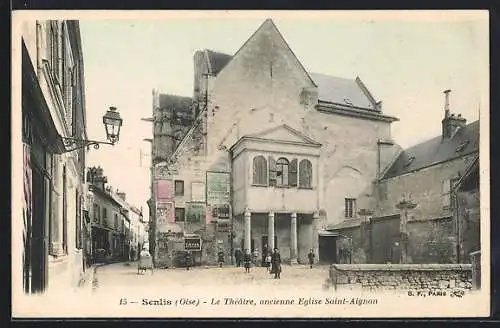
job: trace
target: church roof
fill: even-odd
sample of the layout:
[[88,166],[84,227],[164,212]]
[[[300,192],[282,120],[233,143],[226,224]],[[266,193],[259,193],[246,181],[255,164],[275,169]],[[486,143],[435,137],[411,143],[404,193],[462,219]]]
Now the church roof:
[[209,63],[211,69],[211,73],[216,75],[224,68],[227,63],[231,60],[232,56],[221,52],[218,52],[211,50],[206,49],[206,53],[208,57]]
[[[362,88],[355,79],[344,78],[315,73],[308,73],[318,87],[318,97],[319,101],[356,107],[375,110],[375,108],[373,103],[365,93]],[[224,68],[227,63],[231,60],[232,56],[224,53],[210,50],[206,50],[207,55],[211,69],[211,73],[216,75]]]
[[398,158],[387,172],[382,179],[385,179],[394,177],[457,158],[479,151],[479,121],[475,121],[458,130],[452,138],[443,140],[441,135],[440,135],[411,147],[402,151]]

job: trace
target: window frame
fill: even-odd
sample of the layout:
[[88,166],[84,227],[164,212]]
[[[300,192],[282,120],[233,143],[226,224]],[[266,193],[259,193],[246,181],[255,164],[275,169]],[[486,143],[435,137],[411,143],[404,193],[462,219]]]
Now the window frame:
[[[253,156],[252,164],[253,172],[252,181],[252,185],[255,186],[268,186],[269,179],[268,168],[268,162],[264,155],[258,155],[254,157]],[[262,170],[260,175],[256,174],[258,173],[258,167]],[[260,167],[257,166],[260,165]]]
[[[185,187],[184,180],[174,180],[174,196],[184,196],[185,194]],[[178,189],[178,184],[179,182],[182,186],[182,190],[180,192]]]
[[[284,188],[288,188],[289,186],[289,172],[290,162],[287,158],[283,157],[281,157],[276,160],[276,187]],[[285,179],[285,172],[286,174],[286,182]]]
[[356,218],[356,198],[350,198],[346,197],[345,200],[344,215],[346,219],[352,219]]
[[[181,207],[175,207],[174,212],[175,210],[175,219],[174,219],[176,223],[181,222],[185,222],[186,220],[186,213],[185,208]],[[178,211],[182,211],[182,220],[178,220]]]
[[[313,189],[313,171],[312,162],[308,159],[301,159],[298,166],[298,188],[301,189]],[[308,168],[309,172],[308,183],[306,184],[303,183],[305,178],[304,177],[304,170]],[[308,167],[304,168],[303,165],[308,165]]]

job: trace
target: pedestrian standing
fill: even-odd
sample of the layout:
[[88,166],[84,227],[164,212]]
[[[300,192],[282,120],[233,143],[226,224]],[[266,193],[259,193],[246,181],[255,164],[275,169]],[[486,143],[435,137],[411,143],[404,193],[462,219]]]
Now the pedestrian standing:
[[281,257],[278,248],[275,248],[273,253],[271,257],[271,266],[272,264],[271,274],[274,274],[274,279],[280,279],[281,269]]
[[236,266],[239,267],[242,265],[243,258],[243,254],[241,250],[242,249],[237,248],[235,251],[235,254],[234,254],[236,262]]
[[314,255],[313,249],[310,249],[309,254],[308,252],[308,257],[310,268],[312,268],[314,263],[315,253]]
[[271,262],[272,258],[271,256],[271,252],[268,252],[266,256],[265,261],[266,270],[269,272],[271,271]]
[[244,262],[245,272],[248,273],[250,272],[250,268],[252,259],[251,257],[250,250],[246,249],[245,248],[245,253],[243,258]]
[[259,253],[260,254],[257,248],[255,248],[253,254],[253,262],[255,267],[257,267],[257,261],[259,257]]
[[218,259],[219,267],[222,267],[224,262],[224,252],[221,250],[223,249],[219,249],[218,255]]
[[185,254],[185,260],[186,270],[189,270],[192,264],[192,256],[191,251],[187,251]]

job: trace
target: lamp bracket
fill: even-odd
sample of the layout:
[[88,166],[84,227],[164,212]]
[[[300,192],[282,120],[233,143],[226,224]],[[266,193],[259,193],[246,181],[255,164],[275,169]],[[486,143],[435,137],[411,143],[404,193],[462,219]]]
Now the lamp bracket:
[[99,149],[101,143],[102,144],[114,145],[116,143],[114,142],[109,142],[90,140],[82,139],[67,137],[61,137],[64,145],[66,149],[62,152],[68,152],[84,148],[88,148],[93,145],[94,149]]

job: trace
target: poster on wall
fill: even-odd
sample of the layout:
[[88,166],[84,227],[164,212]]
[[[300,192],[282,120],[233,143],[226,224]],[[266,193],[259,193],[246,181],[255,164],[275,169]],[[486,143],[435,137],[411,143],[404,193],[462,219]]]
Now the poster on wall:
[[205,219],[205,207],[203,203],[197,203],[188,202],[187,201],[186,206],[185,218],[186,222],[193,222],[193,223],[197,222],[202,223]]
[[155,181],[155,197],[157,202],[167,201],[172,199],[173,198],[172,185],[172,181],[170,180],[159,180]]
[[230,173],[222,172],[207,172],[207,204],[229,204],[230,200]]
[[173,203],[169,202],[170,203],[158,203],[157,206],[157,224],[160,225],[164,225],[170,223],[174,223],[175,221],[175,212],[174,208]]
[[205,202],[205,184],[202,182],[192,182],[191,189],[192,190],[191,194],[191,201],[196,202]]

